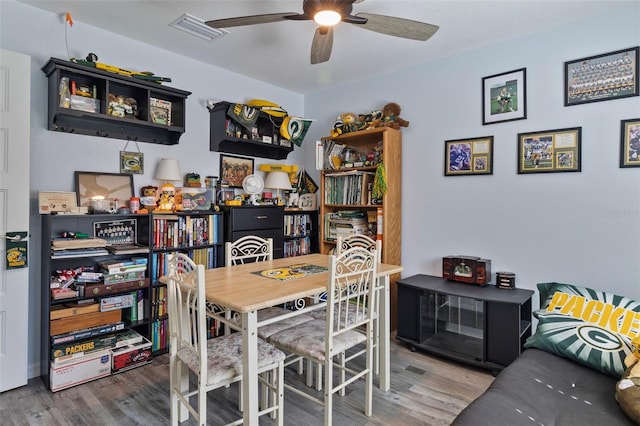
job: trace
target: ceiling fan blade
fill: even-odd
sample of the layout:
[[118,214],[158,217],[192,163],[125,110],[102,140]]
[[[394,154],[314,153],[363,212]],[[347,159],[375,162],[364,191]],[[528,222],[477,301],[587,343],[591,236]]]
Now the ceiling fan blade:
[[301,15],[295,12],[288,12],[284,13],[279,13],[255,15],[222,19],[205,21],[205,24],[214,28],[221,28],[241,26],[260,24],[283,21],[299,15]]
[[320,27],[317,28],[313,39],[311,51],[311,64],[316,64],[328,61],[331,55],[333,43],[333,27]]
[[357,25],[358,27],[384,34],[413,40],[426,41],[436,33],[439,28],[438,26],[407,19],[368,13],[359,13],[355,16],[368,19],[367,23],[362,25]]

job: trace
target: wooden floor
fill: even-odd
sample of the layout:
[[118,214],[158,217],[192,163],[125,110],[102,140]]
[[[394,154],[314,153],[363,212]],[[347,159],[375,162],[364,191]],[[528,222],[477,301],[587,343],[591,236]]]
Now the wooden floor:
[[[27,386],[0,394],[0,422],[3,426],[16,425],[169,425],[169,391],[168,354],[154,358],[152,364],[55,393],[48,391],[39,378],[31,379]],[[373,399],[373,417],[366,417],[363,413],[364,386],[362,380],[350,386],[345,397],[335,396],[334,425],[449,425],[459,412],[486,389],[493,380],[493,376],[487,371],[458,364],[418,352],[412,352],[402,343],[392,337],[391,354],[391,390],[386,393],[375,387]],[[323,408],[290,392],[285,392],[285,425],[322,425]],[[223,424],[241,416],[237,410],[237,386],[229,388],[211,392],[208,398],[208,424]],[[301,376],[287,370],[287,382],[297,380],[303,386]],[[261,418],[260,424],[273,424],[272,419]],[[197,424],[191,417],[184,425]]]

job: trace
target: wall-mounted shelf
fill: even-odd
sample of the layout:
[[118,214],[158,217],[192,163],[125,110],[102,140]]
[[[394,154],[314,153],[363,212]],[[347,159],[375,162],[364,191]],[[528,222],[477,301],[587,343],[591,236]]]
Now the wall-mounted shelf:
[[[48,78],[48,129],[55,131],[168,145],[177,144],[181,135],[185,132],[185,100],[192,93],[159,84],[86,66],[72,62],[52,58],[41,68]],[[79,86],[85,86],[94,92],[94,98],[77,98],[81,101],[85,101],[87,106],[84,110],[61,106],[60,97],[61,80],[65,78]],[[126,98],[132,98],[136,100],[138,114],[136,118],[119,117],[107,114],[109,106],[108,94],[120,95]],[[162,124],[160,120],[153,118],[151,103],[152,98],[171,104],[170,120],[168,124]],[[94,113],[90,106],[94,99],[99,106]]]
[[[259,137],[266,136],[271,137],[271,142],[264,142],[260,140],[251,140],[252,135],[245,129],[238,127],[227,114],[228,109],[231,103],[227,102],[218,102],[210,108],[210,151],[244,155],[272,159],[286,159],[288,155],[293,149],[291,141],[279,138],[280,119],[272,117],[264,113],[260,112],[255,126]],[[240,131],[240,138],[233,135],[236,131]]]

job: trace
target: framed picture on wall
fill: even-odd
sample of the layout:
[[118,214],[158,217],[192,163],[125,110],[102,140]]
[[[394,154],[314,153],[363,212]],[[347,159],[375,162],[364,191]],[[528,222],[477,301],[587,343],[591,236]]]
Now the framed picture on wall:
[[564,71],[564,78],[565,106],[570,106],[587,103],[610,100],[639,95],[639,85],[638,81],[639,67],[638,59],[639,47],[631,48],[565,62]]
[[479,138],[451,140],[445,141],[445,176],[468,175],[493,174],[493,135]]
[[122,205],[126,205],[126,203],[134,194],[133,174],[128,174],[106,173],[75,171],[75,182],[78,206],[87,207],[95,201],[103,200],[110,205],[115,204],[116,200]]
[[243,179],[254,172],[254,159],[252,158],[241,157],[223,154],[220,154],[220,174],[221,180],[227,181],[230,187],[242,188]]
[[581,172],[581,127],[570,128],[518,134],[518,174],[557,172]]
[[640,167],[640,118],[621,120],[621,138],[620,161],[620,168],[635,167]]
[[526,68],[519,69],[500,74],[493,75],[482,79],[482,88],[483,98],[482,102],[483,120],[483,125],[516,120],[526,119]]

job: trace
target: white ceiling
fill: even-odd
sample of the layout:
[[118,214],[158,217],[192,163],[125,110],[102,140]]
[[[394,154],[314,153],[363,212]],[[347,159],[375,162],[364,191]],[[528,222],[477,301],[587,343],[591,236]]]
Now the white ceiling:
[[581,0],[491,0],[444,0],[367,0],[353,5],[354,13],[367,12],[417,20],[440,26],[439,31],[427,42],[403,39],[360,29],[354,25],[341,23],[335,28],[333,53],[328,62],[310,66],[310,48],[315,28],[313,21],[292,21],[228,28],[230,33],[213,41],[206,41],[168,26],[185,12],[205,20],[209,20],[265,13],[288,12],[302,13],[302,0],[287,1],[277,0],[211,0],[205,1],[171,0],[18,0],[25,3],[59,14],[70,11],[75,21],[101,28],[134,39],[299,93],[308,93],[375,74],[380,74],[495,44],[499,42],[590,17],[606,14],[613,1]]

